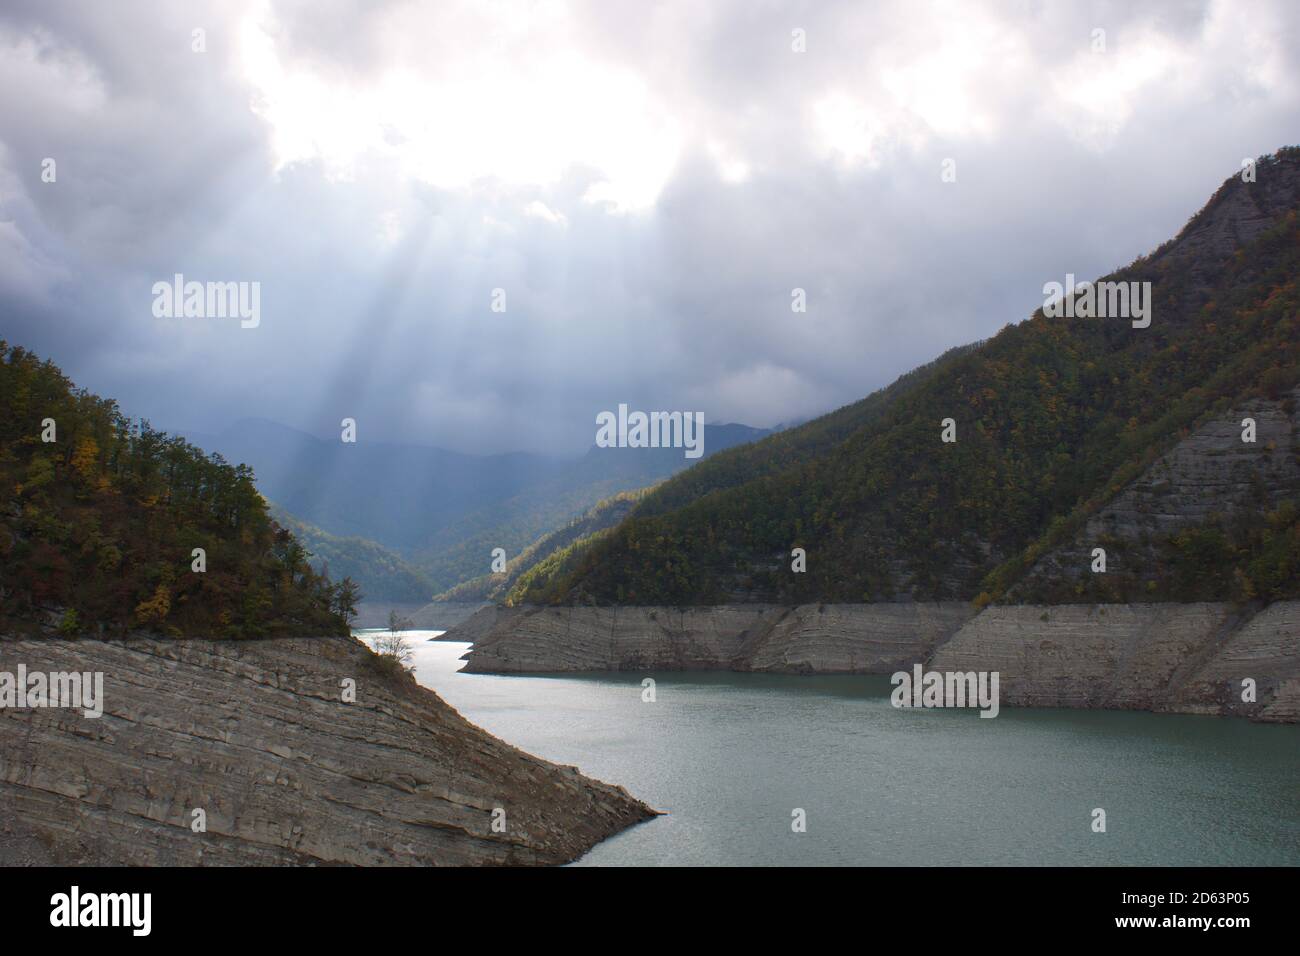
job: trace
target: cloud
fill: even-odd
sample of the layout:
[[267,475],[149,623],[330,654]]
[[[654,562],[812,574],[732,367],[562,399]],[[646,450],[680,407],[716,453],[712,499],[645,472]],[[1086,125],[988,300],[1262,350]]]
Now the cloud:
[[[1293,141],[1300,86],[1294,3],[925,4],[802,3],[779,9],[730,0],[708,4],[499,3],[264,3],[6,4],[0,29],[0,335],[49,355],[81,383],[166,427],[210,431],[254,415],[329,435],[343,416],[365,421],[367,436],[482,451],[528,448],[576,453],[592,442],[594,414],[626,401],[632,407],[703,411],[709,420],[769,425],[851,402],[952,345],[985,337],[1037,307],[1047,279],[1102,274],[1168,239],[1242,160]],[[261,282],[261,325],[153,318],[151,283],[179,273],[196,280]],[[41,182],[43,158],[57,159],[57,182]],[[806,290],[807,313],[790,311],[793,288]],[[954,160],[957,182],[940,180],[944,159]],[[805,30],[806,53],[792,50],[793,29]],[[206,52],[192,50],[192,30],[204,29]],[[496,289],[505,290],[506,312],[492,311]],[[1105,52],[1094,52],[1094,30],[1105,30]]]

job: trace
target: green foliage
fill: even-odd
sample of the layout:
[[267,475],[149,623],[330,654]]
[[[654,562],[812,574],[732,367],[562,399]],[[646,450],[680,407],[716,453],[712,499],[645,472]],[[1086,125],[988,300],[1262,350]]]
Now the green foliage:
[[1245,566],[1235,575],[1236,597],[1242,601],[1256,598],[1271,600],[1300,596],[1300,511],[1294,502],[1286,502],[1276,511],[1266,517],[1265,521],[1254,529],[1241,549],[1246,557]]
[[[1283,397],[1300,379],[1300,227],[1294,206],[1234,255],[1220,256],[1172,242],[1107,279],[1153,283],[1154,321],[1149,329],[1133,329],[1125,319],[1046,318],[1041,311],[985,342],[952,352],[859,403],[752,445],[721,452],[659,486],[614,531],[582,543],[532,571],[524,593],[531,600],[565,603],[711,604],[730,600],[875,602],[899,598],[999,600],[1039,557],[1077,532],[1087,519],[1197,424],[1250,397]],[[1156,591],[1212,599],[1249,585],[1280,593],[1284,574],[1295,565],[1287,530],[1254,542],[1204,529],[1171,544],[1170,577]],[[1261,174],[1297,181],[1300,150],[1290,149],[1260,163]],[[1193,235],[1204,217],[1246,186],[1232,179],[1183,233]],[[790,550],[807,549],[807,573],[790,573]],[[940,421],[956,419],[958,442],[939,443]],[[1225,561],[1212,571],[1194,570],[1201,560]]]
[[334,615],[349,629],[357,613],[357,606],[363,596],[358,585],[349,578],[345,577],[329,594],[329,610]]
[[426,576],[400,556],[377,542],[354,536],[337,536],[292,515],[272,502],[269,506],[271,516],[280,525],[290,530],[310,551],[312,566],[320,573],[348,577],[355,581],[368,600],[376,601],[427,602],[434,591]]
[[613,528],[606,528],[578,538],[565,546],[556,548],[523,573],[506,594],[502,603],[512,606],[516,605],[543,602],[548,596],[546,588],[548,582],[562,578],[576,569],[589,548],[606,539],[613,533]]
[[[530,582],[558,567],[557,560],[575,552],[575,543],[589,540],[596,533],[614,526],[631,512],[636,503],[643,499],[649,489],[615,494],[603,500],[584,514],[558,529],[540,537],[508,562],[504,573],[485,574],[438,595],[434,600],[463,602],[482,601],[500,601],[511,603],[522,601]],[[540,572],[535,571],[540,563],[546,568]]]
[[[271,520],[247,466],[234,466],[183,441],[123,417],[115,403],[75,388],[55,365],[0,340],[0,631],[41,632],[54,620],[61,632],[119,635],[136,628],[167,634],[236,637],[346,633],[346,623],[339,613],[341,592],[356,593],[350,580],[337,586],[311,568],[305,548]],[[206,552],[206,573],[190,570],[195,547]],[[56,442],[42,442],[42,421],[55,421]]]

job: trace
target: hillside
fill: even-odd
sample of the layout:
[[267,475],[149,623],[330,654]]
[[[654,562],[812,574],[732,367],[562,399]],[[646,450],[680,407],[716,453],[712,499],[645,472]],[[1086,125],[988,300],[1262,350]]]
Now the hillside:
[[[1065,524],[1003,573],[1018,574],[1007,595],[1014,601],[1065,603],[1074,601],[1121,602],[1144,600],[1153,595],[1191,602],[1208,593],[1242,600],[1291,596],[1300,577],[1300,549],[1297,545],[1296,505],[1300,500],[1300,398],[1299,389],[1277,400],[1258,396],[1194,429],[1094,513],[1089,513],[1071,537]],[[1091,552],[1101,546],[1107,553],[1106,574],[1091,574]],[[1248,418],[1256,423],[1257,442],[1243,443],[1241,422]]]
[[[412,553],[411,562],[421,568],[438,587],[448,589],[480,576],[488,567],[492,549],[502,547],[510,558],[532,548],[538,540],[560,530],[609,498],[649,486],[692,465],[678,449],[604,449],[593,446],[583,458],[567,463],[560,475],[537,482],[519,494],[470,513],[430,534],[427,544]],[[768,432],[738,424],[705,425],[705,457],[763,436]]]
[[256,472],[259,491],[289,513],[340,537],[357,536],[399,551],[420,547],[433,530],[446,526],[466,514],[511,497],[563,470],[563,462],[533,454],[467,455],[437,448],[369,440],[361,422],[356,443],[327,440],[264,419],[245,419],[216,434],[187,436],[203,446],[219,452],[229,460],[248,463]]
[[347,634],[346,616],[356,598],[350,580],[335,585],[312,569],[301,543],[272,520],[247,466],[231,466],[221,458],[123,416],[114,402],[78,389],[51,363],[0,340],[0,633],[120,634],[144,629],[172,636],[244,637]]
[[[190,435],[191,440],[256,470],[258,489],[287,514],[333,539],[317,538],[323,550],[368,551],[394,570],[394,559],[355,544],[341,545],[338,539],[360,539],[379,545],[409,565],[409,572],[425,583],[419,601],[488,572],[491,552],[498,546],[514,557],[540,538],[578,518],[605,498],[648,486],[693,464],[679,449],[591,449],[581,458],[568,461],[525,453],[473,456],[430,447],[367,441],[363,431],[355,444],[324,440],[267,420],[244,420],[216,435]],[[705,425],[704,456],[762,437],[768,432],[738,424]],[[405,587],[386,570],[374,584],[383,589]]]
[[[1257,183],[1229,178],[1174,240],[1105,279],[1152,284],[1153,322],[1137,329],[1126,319],[1050,317],[1041,310],[986,341],[951,353],[854,405],[749,446],[721,453],[654,489],[622,524],[516,596],[519,602],[677,605],[762,601],[778,603],[974,599],[980,603],[1017,598],[1009,591],[1045,556],[1066,543],[1176,445],[1229,411],[1264,402],[1283,418],[1300,373],[1300,149],[1289,148],[1259,161]],[[1162,562],[1142,573],[1146,600],[1278,598],[1297,594],[1300,535],[1288,489],[1280,488],[1167,530],[1152,529]],[[1269,483],[1267,459],[1296,455],[1294,428],[1247,446],[1255,482]],[[807,551],[807,572],[791,571],[791,548]],[[954,419],[957,441],[941,442],[941,421]],[[1033,594],[1056,590],[1060,574],[1034,584]],[[1206,562],[1213,562],[1213,574],[1176,573]]]
[[620,493],[603,500],[584,514],[559,529],[543,535],[506,563],[505,572],[484,574],[434,597],[436,601],[463,602],[502,601],[518,586],[526,587],[540,565],[545,570],[548,561],[561,560],[575,545],[615,526],[627,516],[644,496],[645,491]]
[[355,581],[366,601],[396,603],[407,602],[426,603],[432,594],[432,586],[425,575],[396,553],[375,542],[356,536],[345,537],[334,535],[310,523],[297,518],[275,503],[269,503],[270,514],[277,523],[291,531],[310,553],[309,560],[318,573],[327,573],[334,578],[348,577]]

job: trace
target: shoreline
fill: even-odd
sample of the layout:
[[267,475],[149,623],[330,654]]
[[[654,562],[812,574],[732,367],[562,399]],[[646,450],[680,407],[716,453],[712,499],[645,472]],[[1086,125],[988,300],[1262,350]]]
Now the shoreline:
[[[717,670],[798,674],[889,674],[919,664],[938,671],[999,671],[1004,706],[1120,709],[1243,717],[1262,722],[1300,723],[1300,601],[1279,601],[1265,607],[1240,607],[1221,602],[1090,605],[998,605],[977,611],[967,603],[816,605],[725,605],[697,608],[633,607],[488,607],[437,639],[471,643],[463,672],[499,674]],[[1254,682],[1254,701],[1245,700],[1247,680]]]
[[[608,837],[658,814],[623,789],[523,752],[466,720],[439,695],[387,667],[356,638],[326,637],[250,641],[133,639],[116,641],[50,639],[0,641],[0,670],[103,673],[103,716],[95,719],[69,707],[0,708],[0,799],[8,810],[0,824],[0,865],[547,865],[571,862]],[[343,700],[346,680],[354,684],[353,700]],[[200,809],[206,830],[192,829]]]

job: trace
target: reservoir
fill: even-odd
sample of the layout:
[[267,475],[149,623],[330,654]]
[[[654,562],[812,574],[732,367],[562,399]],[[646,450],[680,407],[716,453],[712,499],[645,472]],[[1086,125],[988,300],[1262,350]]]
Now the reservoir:
[[[891,685],[887,676],[796,676],[717,672],[504,676],[458,673],[467,644],[429,641],[441,631],[407,631],[417,678],[476,725],[526,751],[626,789],[666,815],[599,843],[578,865],[1300,865],[1300,726],[1255,725],[1246,720],[1137,712],[1002,708],[996,719],[980,719],[978,710],[895,709],[890,703]],[[1105,810],[1106,833],[1092,831],[1095,809]],[[793,811],[803,810],[807,832],[792,832]],[[643,680],[655,680],[655,701],[643,702]]]

